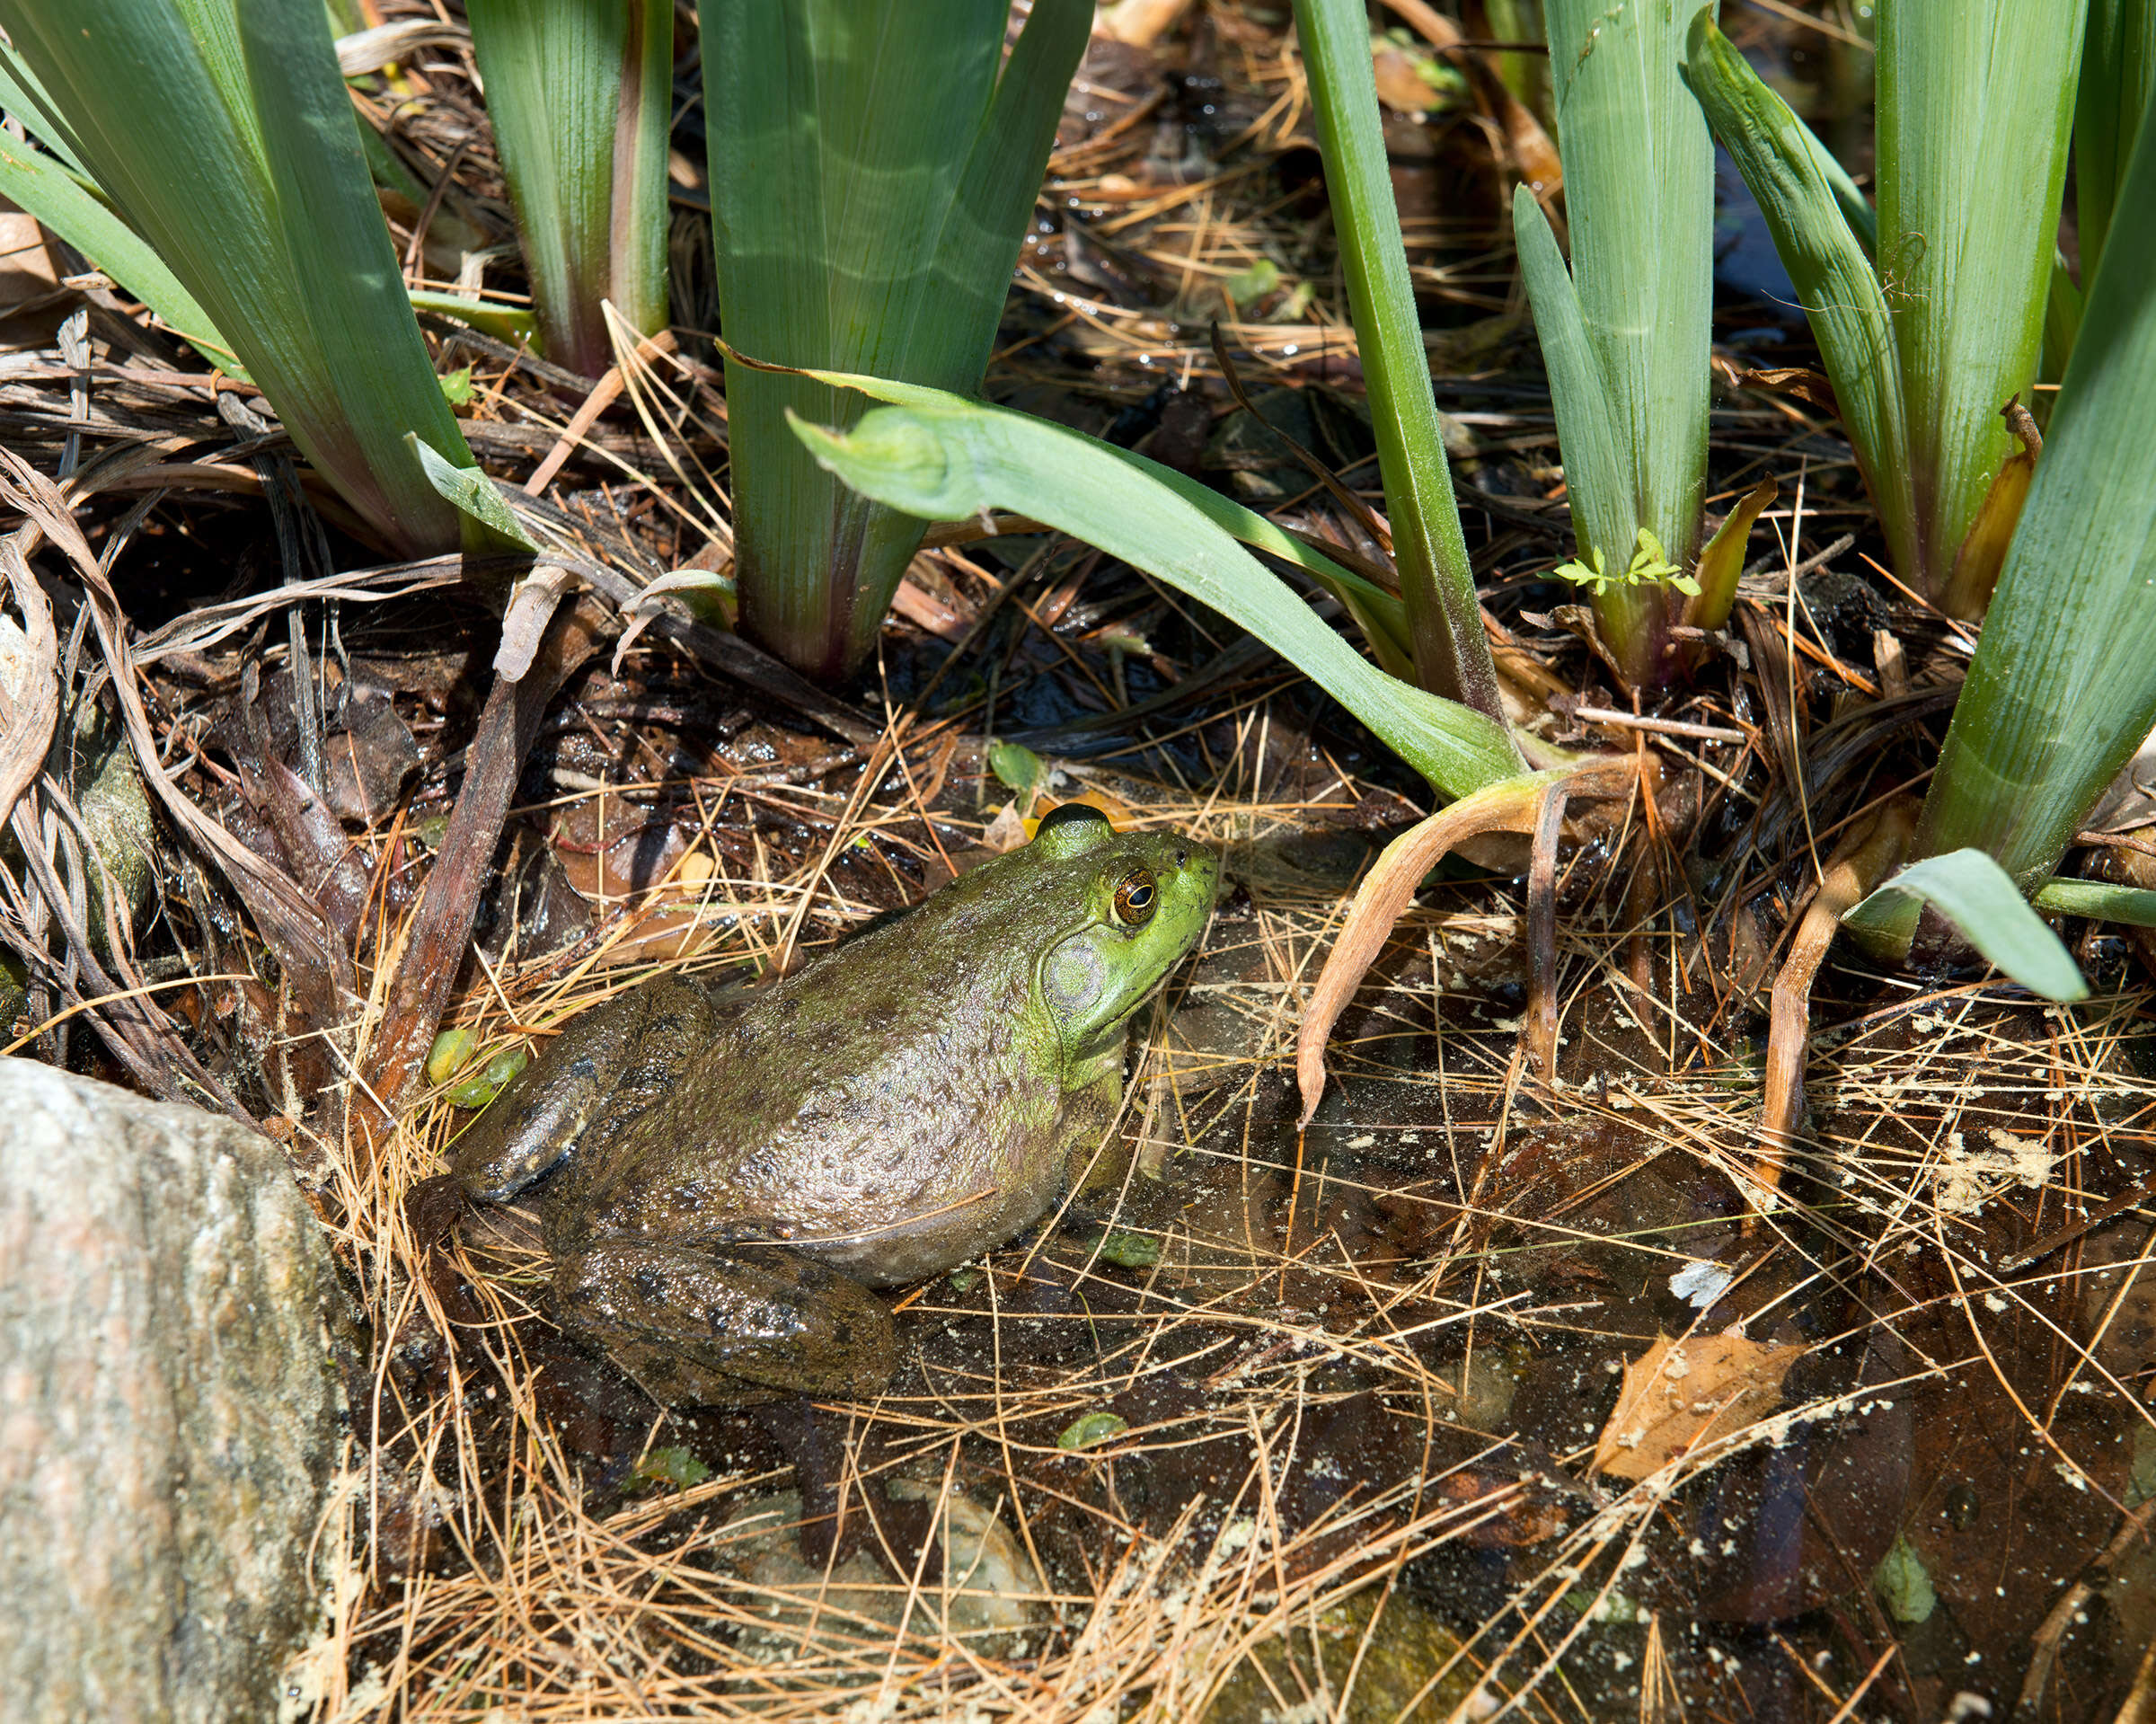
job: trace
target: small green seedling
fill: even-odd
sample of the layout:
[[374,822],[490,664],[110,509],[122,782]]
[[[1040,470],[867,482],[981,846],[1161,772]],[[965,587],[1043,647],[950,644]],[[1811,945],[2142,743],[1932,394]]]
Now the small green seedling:
[[1696,578],[1683,573],[1668,560],[1662,543],[1652,531],[1643,526],[1638,532],[1637,546],[1629,566],[1619,574],[1607,571],[1600,547],[1591,548],[1587,559],[1574,559],[1556,567],[1551,573],[1569,582],[1588,588],[1594,597],[1600,599],[1612,587],[1667,586],[1693,597],[1701,590]]

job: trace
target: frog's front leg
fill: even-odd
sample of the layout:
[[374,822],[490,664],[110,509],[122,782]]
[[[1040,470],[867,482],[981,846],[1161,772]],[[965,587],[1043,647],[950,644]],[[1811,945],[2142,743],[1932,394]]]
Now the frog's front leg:
[[496,1204],[509,1200],[579,1148],[589,1154],[674,1090],[688,1055],[711,1042],[719,1012],[712,996],[702,984],[670,975],[637,987],[580,1016],[551,1041],[451,1147],[451,1173],[470,1198]]
[[632,1239],[606,1239],[556,1261],[552,1313],[563,1327],[602,1350],[666,1404],[746,1404],[784,1392],[854,1398],[874,1395],[887,1385],[897,1363],[897,1334],[889,1310],[862,1284],[786,1248],[744,1244],[707,1250]]
[[1083,1197],[1122,1189],[1132,1155],[1115,1129],[1122,1097],[1123,1081],[1119,1061],[1115,1068],[1065,1099],[1062,1120],[1066,1190],[1072,1197]]

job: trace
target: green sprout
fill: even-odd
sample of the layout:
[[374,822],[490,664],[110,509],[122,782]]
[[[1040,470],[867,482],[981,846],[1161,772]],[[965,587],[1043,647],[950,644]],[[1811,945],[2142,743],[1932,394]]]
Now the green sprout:
[[1684,574],[1668,560],[1662,543],[1651,530],[1642,526],[1638,532],[1636,551],[1628,567],[1618,575],[1607,571],[1600,547],[1590,548],[1585,560],[1577,558],[1556,567],[1551,573],[1572,583],[1589,588],[1595,598],[1600,598],[1613,586],[1622,588],[1665,584],[1688,596],[1697,596],[1701,589],[1697,578]]

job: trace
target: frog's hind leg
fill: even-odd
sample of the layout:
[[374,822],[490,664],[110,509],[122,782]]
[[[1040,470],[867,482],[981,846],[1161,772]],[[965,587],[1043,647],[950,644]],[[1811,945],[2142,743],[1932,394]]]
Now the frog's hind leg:
[[785,1390],[850,1398],[874,1395],[888,1384],[897,1357],[895,1327],[888,1309],[861,1284],[785,1248],[741,1245],[711,1251],[630,1240],[606,1240],[555,1263],[552,1313],[564,1328],[603,1350],[667,1404],[739,1404]]

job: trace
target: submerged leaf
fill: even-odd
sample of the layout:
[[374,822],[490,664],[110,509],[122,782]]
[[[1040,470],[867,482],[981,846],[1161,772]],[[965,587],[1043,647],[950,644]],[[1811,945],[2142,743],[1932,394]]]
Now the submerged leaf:
[[1782,1378],[1807,1349],[1802,1346],[1760,1342],[1733,1333],[1680,1338],[1659,1337],[1642,1357],[1627,1364],[1618,1401],[1597,1441],[1591,1470],[1627,1480],[1642,1480],[1691,1453],[1721,1443],[1769,1418],[1780,1408]]
[[1903,1624],[1913,1626],[1927,1622],[1936,1608],[1938,1596],[1921,1557],[1905,1535],[1900,1535],[1874,1569],[1871,1586],[1890,1615]]
[[1087,1247],[1102,1260],[1122,1268],[1136,1269],[1154,1267],[1161,1261],[1162,1251],[1161,1240],[1152,1235],[1122,1230],[1109,1230],[1100,1235]]
[[640,1484],[653,1487],[664,1485],[685,1490],[705,1481],[712,1476],[710,1467],[685,1447],[671,1446],[651,1449],[636,1462],[631,1477]]
[[990,744],[987,753],[988,765],[994,777],[1008,789],[1025,795],[1033,791],[1047,777],[1047,766],[1038,755],[1023,746],[997,738]]
[[476,1032],[469,1026],[456,1026],[438,1032],[430,1048],[425,1066],[427,1083],[437,1085],[446,1082],[470,1057],[476,1045]]
[[1070,1424],[1058,1437],[1057,1446],[1065,1450],[1082,1450],[1109,1439],[1127,1429],[1127,1421],[1117,1414],[1103,1410],[1086,1413]]

